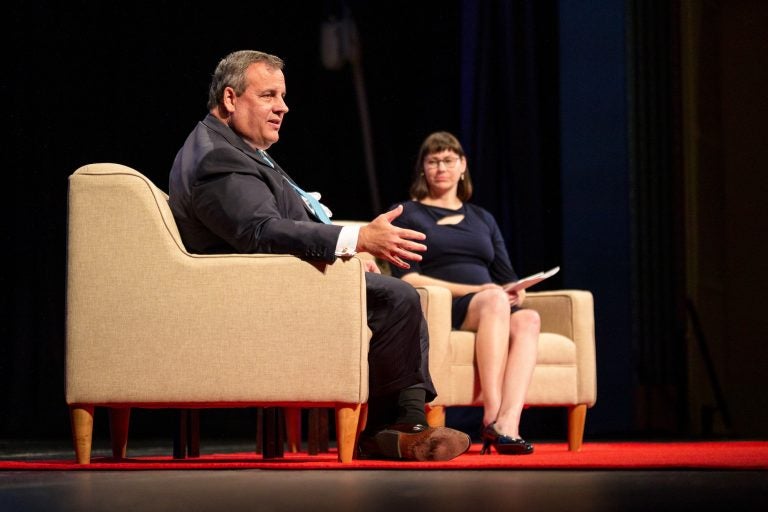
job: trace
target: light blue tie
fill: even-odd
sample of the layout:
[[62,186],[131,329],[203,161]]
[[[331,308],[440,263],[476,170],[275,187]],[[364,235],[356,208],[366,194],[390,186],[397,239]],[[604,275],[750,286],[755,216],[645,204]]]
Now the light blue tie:
[[326,224],[331,224],[331,220],[327,215],[321,203],[312,195],[307,193],[299,187],[293,183],[290,183],[299,195],[306,201],[307,201],[315,215],[321,221]]
[[267,164],[273,168],[275,168],[275,166],[264,150],[258,149],[259,154],[260,154]]
[[[291,181],[288,181],[296,191],[309,205],[316,217],[324,223],[327,224],[331,224],[331,221],[320,202],[313,196],[307,193]],[[275,168],[275,166],[264,150],[258,150],[263,159],[273,168]]]

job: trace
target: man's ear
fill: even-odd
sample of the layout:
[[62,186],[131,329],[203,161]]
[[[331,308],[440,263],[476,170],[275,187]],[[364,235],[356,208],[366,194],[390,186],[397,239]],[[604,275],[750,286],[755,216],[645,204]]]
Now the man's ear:
[[228,86],[224,88],[222,99],[222,104],[227,113],[231,113],[235,111],[237,96],[233,88]]

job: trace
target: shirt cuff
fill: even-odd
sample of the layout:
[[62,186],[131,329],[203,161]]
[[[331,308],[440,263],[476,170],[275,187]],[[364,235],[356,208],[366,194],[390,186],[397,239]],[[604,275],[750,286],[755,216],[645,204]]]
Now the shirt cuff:
[[337,257],[350,257],[356,254],[356,249],[360,226],[358,225],[351,225],[347,226],[343,226],[338,238],[335,253]]

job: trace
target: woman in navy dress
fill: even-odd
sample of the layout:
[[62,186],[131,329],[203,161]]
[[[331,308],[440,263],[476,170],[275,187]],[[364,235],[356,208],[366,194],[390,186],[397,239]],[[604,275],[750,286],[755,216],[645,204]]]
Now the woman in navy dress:
[[453,328],[476,332],[476,360],[484,401],[483,424],[481,428],[484,453],[489,453],[492,445],[500,454],[527,454],[533,452],[533,445],[520,437],[519,426],[525,398],[536,361],[541,319],[536,311],[519,307],[525,300],[525,291],[506,292],[501,285],[519,279],[512,267],[504,241],[495,219],[487,210],[468,202],[473,191],[465,154],[457,138],[448,132],[437,132],[428,136],[422,144],[416,163],[414,179],[410,188],[411,200],[403,203],[404,211],[392,224],[426,233],[426,249],[420,262],[412,262],[409,269],[392,268],[392,274],[415,286],[438,285],[450,289],[453,299],[452,318]]

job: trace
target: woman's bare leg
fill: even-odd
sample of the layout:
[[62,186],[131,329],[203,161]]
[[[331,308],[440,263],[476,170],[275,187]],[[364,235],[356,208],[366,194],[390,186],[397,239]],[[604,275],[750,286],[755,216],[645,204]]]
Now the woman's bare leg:
[[489,289],[478,292],[470,302],[465,320],[460,328],[476,332],[476,358],[479,378],[483,395],[484,408],[483,426],[496,421],[502,404],[504,384],[509,350],[510,317],[509,312],[509,300],[507,294],[501,290]]
[[537,359],[537,348],[540,329],[540,317],[536,311],[529,309],[522,309],[510,315],[509,344],[509,353],[504,374],[502,389],[502,400],[496,420],[496,427],[499,432],[513,438],[519,438],[519,424],[528,389]]

